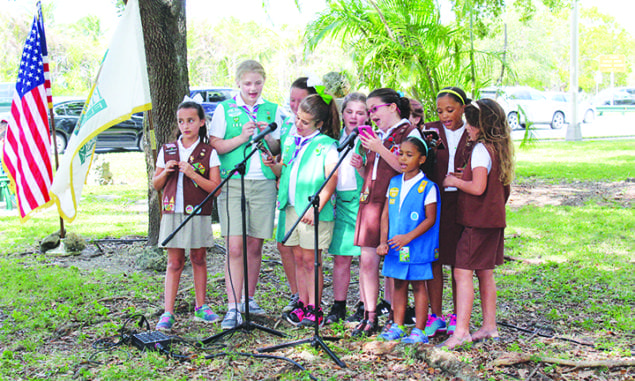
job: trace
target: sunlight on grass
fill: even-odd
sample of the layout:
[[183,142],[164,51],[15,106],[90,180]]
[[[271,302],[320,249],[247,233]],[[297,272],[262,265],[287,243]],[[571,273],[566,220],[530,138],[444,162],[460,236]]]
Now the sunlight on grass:
[[[635,177],[635,140],[618,140],[606,141],[562,142],[537,142],[527,149],[519,149],[516,144],[516,173],[520,181],[527,177],[532,177],[542,179],[556,179],[562,181],[584,180],[605,181],[619,181]],[[606,168],[610,164],[610,170]]]

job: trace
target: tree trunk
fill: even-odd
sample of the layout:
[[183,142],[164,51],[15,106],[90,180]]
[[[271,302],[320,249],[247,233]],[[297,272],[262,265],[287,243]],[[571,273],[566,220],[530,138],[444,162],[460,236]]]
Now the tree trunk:
[[[173,140],[176,127],[176,108],[182,100],[184,95],[189,94],[188,72],[187,65],[186,30],[185,0],[140,0],[140,11],[143,27],[149,83],[153,107],[152,112],[152,118],[145,118],[144,128],[146,143],[145,149],[148,179],[148,204],[149,208],[148,233],[148,246],[156,246],[158,242],[161,213],[159,196],[152,186],[152,179],[155,169],[154,146],[157,153],[162,144]],[[149,130],[148,120],[153,120],[154,134]]]

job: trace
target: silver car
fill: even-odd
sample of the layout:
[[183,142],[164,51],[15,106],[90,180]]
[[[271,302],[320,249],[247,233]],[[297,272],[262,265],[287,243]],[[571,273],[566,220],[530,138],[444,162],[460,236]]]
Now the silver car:
[[490,98],[498,101],[506,112],[509,124],[512,129],[521,129],[526,127],[527,123],[536,124],[548,124],[553,129],[561,129],[567,122],[565,117],[567,110],[565,105],[551,100],[542,92],[531,87],[519,86],[517,87],[485,88],[480,90],[481,98]]

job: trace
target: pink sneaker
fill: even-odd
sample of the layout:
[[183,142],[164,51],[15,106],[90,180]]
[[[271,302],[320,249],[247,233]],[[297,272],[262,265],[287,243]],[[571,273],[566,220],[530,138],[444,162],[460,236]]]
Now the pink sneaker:
[[453,335],[455,331],[457,322],[457,318],[456,314],[448,314],[450,315],[446,315],[447,323],[447,335]]
[[290,323],[295,326],[298,326],[302,321],[304,319],[307,312],[305,307],[302,301],[298,301],[298,307],[288,314],[286,316],[286,320]]

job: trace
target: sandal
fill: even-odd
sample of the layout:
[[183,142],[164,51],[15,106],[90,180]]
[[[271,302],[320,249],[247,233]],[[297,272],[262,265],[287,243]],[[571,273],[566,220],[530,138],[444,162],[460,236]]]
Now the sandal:
[[369,322],[365,319],[362,319],[360,322],[354,329],[351,333],[351,337],[358,337],[362,336],[365,328],[368,323]]

